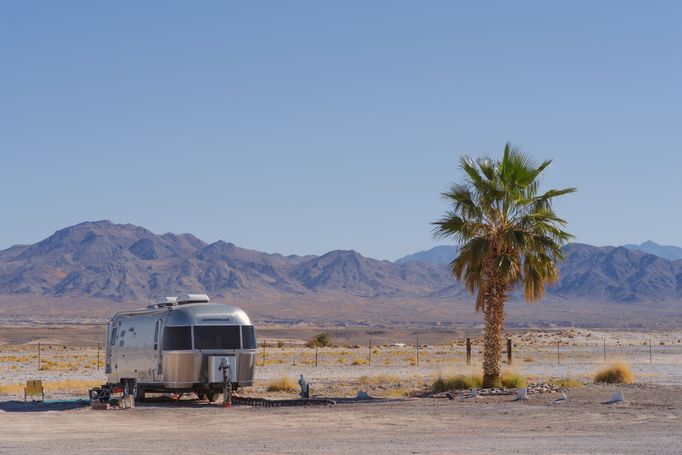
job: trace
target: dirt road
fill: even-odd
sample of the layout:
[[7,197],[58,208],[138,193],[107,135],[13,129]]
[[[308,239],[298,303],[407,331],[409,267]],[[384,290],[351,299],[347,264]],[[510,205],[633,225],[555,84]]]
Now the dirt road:
[[589,386],[569,391],[569,400],[561,404],[550,404],[557,395],[535,395],[525,402],[512,403],[509,397],[488,397],[474,400],[420,399],[338,405],[331,407],[288,408],[272,409],[237,407],[228,410],[202,402],[184,401],[175,404],[164,401],[146,403],[132,410],[108,411],[93,411],[87,408],[45,411],[43,407],[0,402],[0,453],[165,453],[316,454],[342,453],[403,454],[425,453],[442,454],[486,454],[490,453],[553,454],[679,454],[681,445],[682,388],[657,386],[624,388],[627,403],[614,405],[601,404],[615,388],[606,386]]

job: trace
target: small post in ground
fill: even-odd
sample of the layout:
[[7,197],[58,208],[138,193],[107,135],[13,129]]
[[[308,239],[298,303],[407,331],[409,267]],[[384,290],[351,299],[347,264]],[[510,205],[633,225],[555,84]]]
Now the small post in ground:
[[369,340],[368,355],[368,365],[371,366],[371,357],[372,343],[372,339],[370,336]]
[[652,343],[650,338],[649,340],[649,350],[650,364],[652,364]]
[[466,338],[466,359],[467,365],[471,365],[471,340],[470,338]]
[[603,344],[603,354],[604,362],[606,362],[606,341],[604,337]]
[[315,367],[319,366],[318,365],[318,347],[316,344],[315,349]]
[[559,366],[560,362],[560,342],[557,338],[557,363]]
[[100,342],[98,342],[97,347],[97,369],[99,372],[100,366]]
[[39,341],[38,346],[38,370],[42,369],[41,368],[41,344]]
[[416,343],[416,366],[419,366],[419,338],[417,338]]

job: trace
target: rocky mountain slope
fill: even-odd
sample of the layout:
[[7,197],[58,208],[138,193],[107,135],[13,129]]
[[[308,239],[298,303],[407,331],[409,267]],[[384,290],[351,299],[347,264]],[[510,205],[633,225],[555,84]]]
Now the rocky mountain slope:
[[380,296],[421,296],[453,284],[446,270],[431,264],[416,265],[412,264],[401,265],[366,258],[353,251],[333,251],[321,256],[285,256],[244,249],[222,241],[208,244],[189,234],[169,234],[157,235],[141,227],[99,221],[83,223],[60,230],[44,240],[29,246],[15,246],[0,252],[0,294],[38,294],[42,295],[92,297],[124,301],[146,300],[150,295],[174,294],[192,289],[202,290],[213,295],[242,295],[277,294],[300,295],[333,291],[368,298]]
[[[222,241],[208,244],[189,234],[155,234],[139,226],[100,221],[83,223],[62,229],[34,245],[19,245],[0,252],[0,294],[90,298],[124,301],[145,301],[152,296],[170,295],[199,289],[214,296],[223,296],[278,299],[293,302],[298,298],[315,298],[329,302],[342,302],[348,298],[384,300],[417,300],[464,298],[463,288],[450,277],[446,265],[456,253],[456,247],[446,246],[409,256],[394,263],[367,258],[353,251],[332,251],[321,256],[285,256],[244,249]],[[676,302],[682,298],[682,261],[672,261],[643,252],[622,247],[598,247],[573,243],[566,248],[566,260],[560,264],[562,278],[549,290],[549,295],[561,299],[589,299],[602,302]]]

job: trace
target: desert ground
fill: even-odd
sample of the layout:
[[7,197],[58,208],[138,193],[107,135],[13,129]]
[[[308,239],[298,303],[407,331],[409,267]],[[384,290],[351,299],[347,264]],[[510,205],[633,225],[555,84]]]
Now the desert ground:
[[[209,453],[228,450],[251,454],[264,453],[308,454],[361,452],[380,453],[513,453],[546,454],[607,453],[611,454],[678,453],[682,438],[679,432],[682,414],[682,343],[677,332],[625,332],[578,329],[518,331],[509,333],[513,346],[513,361],[503,369],[528,383],[555,384],[561,391],[530,394],[528,401],[514,402],[512,395],[449,399],[430,390],[435,378],[479,372],[481,340],[472,334],[404,329],[385,330],[272,327],[261,331],[256,386],[239,391],[242,395],[269,398],[296,398],[296,379],[302,373],[317,397],[352,398],[361,390],[376,398],[367,401],[339,400],[335,406],[272,408],[237,406],[229,409],[197,400],[192,394],[175,401],[160,394],[130,410],[94,411],[69,399],[85,398],[87,389],[105,381],[102,351],[98,370],[97,343],[101,341],[101,326],[81,326],[0,328],[0,453],[91,453],[111,451],[130,453]],[[592,384],[595,371],[615,361],[627,362],[636,377],[634,385]],[[45,381],[47,403],[23,403],[23,383],[30,378]],[[316,349],[304,346],[306,339],[322,330],[329,331],[334,347]],[[466,365],[464,336],[472,337],[472,365]],[[624,391],[625,403],[604,404],[617,389]],[[553,404],[563,390],[569,400]]]

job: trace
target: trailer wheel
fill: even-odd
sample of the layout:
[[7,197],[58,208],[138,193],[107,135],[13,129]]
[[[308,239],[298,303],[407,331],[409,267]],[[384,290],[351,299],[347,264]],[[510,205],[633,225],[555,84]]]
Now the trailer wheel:
[[221,394],[222,393],[211,391],[210,390],[207,394],[208,400],[212,403],[219,401]]
[[145,399],[145,393],[144,389],[135,382],[133,385],[132,394],[136,402],[143,402]]
[[207,393],[205,392],[196,392],[197,398],[202,401],[206,400],[207,398]]

